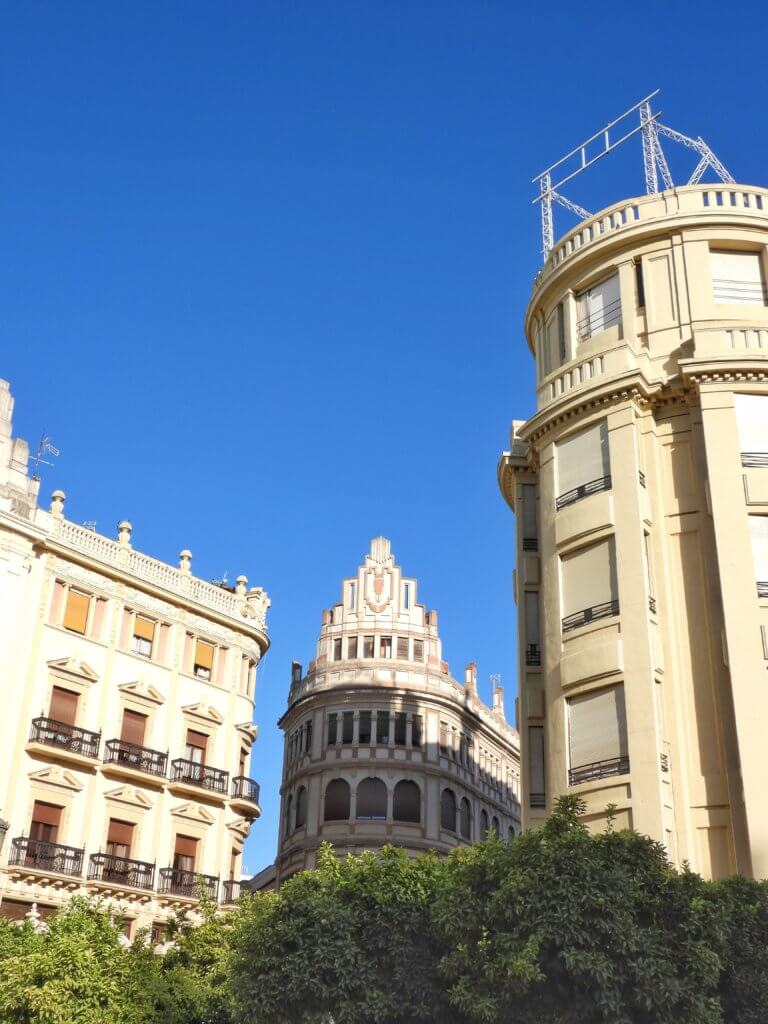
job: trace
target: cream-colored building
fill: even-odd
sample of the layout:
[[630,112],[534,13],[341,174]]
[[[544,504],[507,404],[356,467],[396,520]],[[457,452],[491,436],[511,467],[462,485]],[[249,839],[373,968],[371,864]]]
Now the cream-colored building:
[[279,722],[285,736],[279,843],[275,869],[255,878],[255,887],[279,882],[299,870],[314,867],[317,847],[326,840],[343,853],[374,849],[388,842],[406,848],[412,855],[432,849],[443,853],[458,845],[481,839],[490,828],[506,837],[519,831],[519,744],[516,730],[505,721],[502,688],[496,687],[492,709],[478,698],[475,665],[467,666],[464,685],[457,683],[443,660],[436,613],[418,602],[417,580],[403,576],[390,551],[390,542],[379,536],[354,576],[343,581],[340,601],[324,613],[316,655],[305,676],[301,665],[294,662],[288,709]]
[[583,222],[556,244],[535,282],[524,325],[537,370],[537,412],[527,421],[513,423],[510,449],[498,465],[501,490],[516,514],[521,726],[524,771],[523,821],[533,826],[548,814],[559,794],[577,794],[587,802],[587,820],[602,828],[612,803],[617,827],[630,825],[664,843],[671,860],[714,878],[734,872],[768,877],[768,758],[768,430],[768,191],[744,185],[698,185],[624,201]]
[[229,903],[238,895],[241,851],[253,820],[260,815],[258,787],[248,776],[250,750],[258,732],[252,722],[257,664],[268,646],[265,618],[269,600],[261,588],[249,589],[243,576],[231,590],[192,576],[190,551],[182,551],[178,568],[151,558],[132,548],[130,522],[120,522],[116,541],[64,518],[64,492],[55,491],[48,512],[37,506],[38,481],[29,475],[27,442],[11,436],[12,399],[7,383],[0,381],[0,700],[0,813],[7,827],[0,857],[0,915],[25,917],[34,902],[44,917],[74,893],[88,892],[109,898],[125,917],[128,929],[149,924],[158,932],[174,907],[195,908],[201,888],[220,903]]

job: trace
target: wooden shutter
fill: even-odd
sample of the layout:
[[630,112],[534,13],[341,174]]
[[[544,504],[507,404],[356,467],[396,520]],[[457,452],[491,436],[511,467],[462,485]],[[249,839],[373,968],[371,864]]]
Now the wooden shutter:
[[135,619],[133,632],[135,636],[146,640],[152,643],[154,638],[155,622],[137,615]]
[[768,396],[736,394],[733,399],[737,418],[740,444],[740,452],[745,453],[768,453]]
[[768,582],[768,516],[749,516],[749,523],[755,571],[755,579],[759,582]]
[[192,760],[197,760],[194,755],[196,751],[200,751],[199,758],[199,763],[204,763],[205,761],[208,739],[207,735],[188,728],[186,737],[187,753],[188,758]]
[[62,807],[41,801],[35,801],[33,809],[32,819],[33,823],[38,823],[52,826],[58,829],[61,819]]
[[628,752],[624,688],[622,684],[600,691],[569,699],[570,768],[577,768],[596,762],[627,756]]
[[765,304],[766,294],[760,253],[711,251],[710,258],[714,297],[717,303],[736,304]]
[[246,773],[246,763],[248,754],[247,750],[241,748],[240,754],[239,765],[239,774],[244,777]]
[[69,725],[74,725],[76,721],[79,696],[77,693],[69,691],[59,687],[54,686],[52,690],[50,704],[49,717],[54,720]]
[[110,819],[108,827],[107,843],[125,847],[129,852],[131,847],[133,839],[134,824],[116,819]]
[[144,742],[147,720],[147,716],[138,712],[126,709],[123,714],[120,739],[124,742],[142,746]]
[[181,855],[190,856],[194,858],[196,854],[198,840],[195,838],[176,834],[174,852]]
[[563,617],[597,606],[617,598],[618,591],[613,538],[609,538],[586,548],[580,549],[562,559],[562,577]]
[[529,789],[530,793],[541,794],[545,793],[544,752],[544,732],[543,727],[535,726],[528,726],[528,754],[530,778],[530,784]]
[[213,663],[213,654],[214,650],[213,646],[201,640],[197,640],[195,650],[195,665],[201,667],[211,670]]
[[82,634],[86,632],[90,600],[89,596],[70,589],[67,595],[63,623],[64,627],[72,631]]
[[610,475],[610,464],[607,427],[605,420],[570,435],[557,443],[558,494],[562,495],[584,484]]
[[397,637],[397,658],[403,660],[407,660],[409,651],[409,642],[407,637]]

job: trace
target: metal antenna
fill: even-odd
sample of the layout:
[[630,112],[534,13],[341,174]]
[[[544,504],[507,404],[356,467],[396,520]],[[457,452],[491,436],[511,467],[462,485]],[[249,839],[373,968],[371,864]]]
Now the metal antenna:
[[[734,179],[701,137],[691,138],[659,122],[660,112],[652,112],[651,101],[660,93],[657,89],[599,130],[533,179],[539,186],[539,193],[531,203],[541,203],[542,250],[545,261],[554,245],[553,205],[557,203],[584,219],[593,215],[560,193],[558,189],[566,183],[639,132],[641,136],[646,193],[650,195],[659,192],[659,174],[666,190],[675,187],[660,140],[662,135],[698,153],[700,158],[687,184],[698,184],[708,167],[725,183],[733,183]],[[627,119],[637,112],[639,116],[639,124],[630,129]],[[612,130],[621,135],[615,141],[611,136]],[[553,184],[553,177],[559,178]]]
[[489,677],[490,682],[492,687],[495,688],[501,684],[502,675],[497,673],[498,674],[491,674]]
[[54,464],[42,457],[47,454],[49,454],[54,457],[59,457],[61,451],[52,444],[52,439],[43,431],[41,435],[37,451],[33,458],[34,468],[34,478],[39,478],[39,470],[41,465],[51,466]]

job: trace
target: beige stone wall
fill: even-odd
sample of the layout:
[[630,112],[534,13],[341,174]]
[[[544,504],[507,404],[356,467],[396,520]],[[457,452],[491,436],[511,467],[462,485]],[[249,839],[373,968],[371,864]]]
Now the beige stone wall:
[[[743,466],[733,395],[768,395],[768,307],[764,285],[768,254],[768,193],[760,189],[694,186],[622,203],[583,223],[557,245],[537,279],[526,317],[526,335],[537,362],[538,411],[527,423],[514,423],[511,449],[501,457],[498,481],[512,509],[522,513],[523,485],[536,486],[536,551],[524,550],[521,513],[516,515],[524,823],[541,821],[561,793],[579,794],[595,829],[604,827],[609,803],[615,805],[615,823],[631,825],[664,843],[671,859],[715,878],[735,871],[768,876],[768,821],[760,795],[768,779],[758,740],[768,725],[765,630],[768,599],[759,597],[747,515],[768,514],[768,466]],[[569,555],[607,537],[615,550],[616,608],[575,625],[563,620]],[[623,685],[627,756],[585,772],[573,762],[573,750],[585,749],[573,708],[579,697]],[[604,421],[610,462],[610,481],[562,502],[558,460],[571,433]],[[749,264],[762,267],[763,287],[746,287],[714,277],[711,251],[755,253]],[[541,666],[526,664],[526,590],[538,594],[541,623]],[[581,295],[617,273],[620,308],[617,323]],[[528,747],[539,735],[544,734],[544,793],[532,797]],[[562,302],[562,330],[545,333]],[[589,602],[593,582],[585,577],[579,584]],[[599,313],[586,325],[585,309]]]

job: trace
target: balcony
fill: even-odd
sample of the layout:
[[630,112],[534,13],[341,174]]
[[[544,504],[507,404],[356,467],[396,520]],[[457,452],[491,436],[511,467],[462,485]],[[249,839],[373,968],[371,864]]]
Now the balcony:
[[768,453],[758,452],[741,452],[741,463],[743,468],[764,468],[768,467]]
[[759,599],[768,598],[768,581],[757,581],[757,592]]
[[154,886],[155,865],[148,863],[104,853],[91,854],[87,878],[91,881],[108,884],[112,886],[152,890]]
[[612,483],[611,475],[607,475],[585,483],[557,497],[555,503],[557,512],[558,511],[590,495],[611,489]]
[[216,794],[226,795],[228,790],[229,776],[228,772],[200,763],[186,759],[180,758],[171,762],[171,783],[181,783],[204,789]]
[[222,897],[221,901],[223,905],[228,905],[235,904],[241,896],[241,881],[232,879],[222,882]]
[[39,717],[32,720],[29,742],[57,748],[80,757],[94,759],[98,758],[101,734],[82,729],[67,723],[63,723],[47,717]]
[[202,896],[215,902],[217,898],[218,882],[218,877],[199,874],[193,871],[182,870],[169,867],[160,870],[158,890],[159,894],[180,896],[190,899],[198,899]]
[[255,781],[245,776],[237,776],[232,779],[232,792],[231,797],[233,801],[238,800],[256,805],[258,805],[260,792],[259,784]]
[[541,666],[541,653],[540,646],[537,642],[531,644],[527,644],[525,650],[525,661],[527,666]]
[[71,847],[52,842],[43,841],[25,837],[19,837],[12,840],[9,866],[22,867],[45,873],[52,873],[76,877],[81,877],[83,869],[84,849]]
[[589,315],[583,317],[577,321],[577,335],[579,344],[586,342],[594,335],[608,329],[611,326],[621,323],[621,302],[620,298],[608,303]]
[[615,616],[619,614],[619,601],[615,599],[580,611],[567,616],[562,619],[562,633],[567,632],[601,618]]
[[630,769],[629,756],[620,756],[615,758],[598,761],[570,769],[568,773],[568,779],[569,787],[614,776],[628,774]]
[[159,777],[165,777],[167,768],[167,754],[122,740],[115,739],[105,742],[104,763]]

